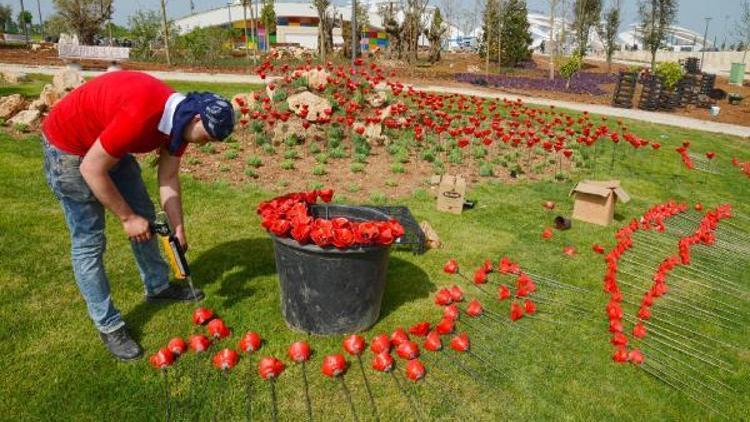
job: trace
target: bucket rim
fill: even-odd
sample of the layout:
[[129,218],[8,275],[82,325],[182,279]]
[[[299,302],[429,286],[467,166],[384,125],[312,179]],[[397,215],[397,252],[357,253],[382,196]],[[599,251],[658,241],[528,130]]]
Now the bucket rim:
[[384,249],[389,249],[391,245],[358,245],[345,249],[338,248],[334,246],[321,247],[312,243],[303,245],[294,239],[292,238],[285,238],[279,237],[271,233],[269,233],[273,241],[295,249],[318,254],[334,254],[338,255],[355,254],[362,254],[380,251]]

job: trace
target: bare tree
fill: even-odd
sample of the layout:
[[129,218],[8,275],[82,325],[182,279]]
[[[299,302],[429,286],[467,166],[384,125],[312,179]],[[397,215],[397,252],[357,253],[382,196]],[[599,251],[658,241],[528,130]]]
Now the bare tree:
[[750,47],[750,0],[742,0],[740,14],[735,31],[740,39],[740,43],[743,47],[743,55],[742,62],[746,63],[747,52]]
[[95,37],[100,31],[104,23],[111,17],[113,10],[113,0],[53,0],[56,9],[59,14],[77,34],[81,43],[90,45],[94,43]]
[[169,32],[169,26],[166,13],[166,0],[161,0],[161,5],[163,24],[164,39],[167,64],[169,67],[171,64],[170,50],[169,37],[170,39]]
[[429,59],[430,63],[434,63],[440,60],[441,56],[442,42],[444,36],[448,28],[444,23],[439,8],[435,8],[429,30],[425,30],[425,34],[430,42],[430,54]]
[[580,55],[584,57],[588,48],[590,32],[592,27],[596,28],[599,24],[601,15],[602,4],[602,0],[576,0],[574,6],[574,20],[573,24],[576,35],[577,50]]
[[644,48],[648,49],[651,53],[651,68],[654,69],[656,53],[660,47],[676,17],[678,6],[678,0],[640,0],[639,5],[639,13],[641,20],[641,29],[643,37]]
[[321,61],[325,62],[326,58],[327,52],[332,50],[332,41],[333,15],[327,10],[330,6],[330,0],[313,0],[313,4],[317,10],[319,20],[318,31],[318,48]]
[[614,4],[611,7],[605,14],[604,19],[604,24],[600,26],[598,30],[600,38],[602,39],[609,71],[611,71],[612,56],[618,48],[617,39],[617,34],[619,30],[620,22],[620,14],[619,12],[620,4],[619,0],[615,0]]
[[556,47],[554,38],[555,30],[555,18],[557,6],[557,0],[549,0],[550,10],[550,18],[549,23],[550,29],[547,49],[549,57],[549,79],[554,81],[555,73],[555,65]]

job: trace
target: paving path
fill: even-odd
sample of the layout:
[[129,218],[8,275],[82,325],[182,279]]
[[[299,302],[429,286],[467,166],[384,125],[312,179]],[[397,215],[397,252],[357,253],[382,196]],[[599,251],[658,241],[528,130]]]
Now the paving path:
[[[520,96],[502,92],[468,87],[452,87],[436,85],[416,84],[415,89],[434,92],[473,95],[486,98],[499,98],[520,99],[526,103],[547,106],[552,105],[556,107],[579,111],[588,111],[595,114],[645,121],[653,123],[735,136],[746,138],[750,138],[750,127],[704,120],[661,112],[652,112],[635,109],[624,109],[601,105],[571,102],[526,96]],[[266,82],[255,75],[208,73],[149,71],[145,72],[160,79],[171,80],[204,82],[262,84]],[[62,68],[57,66],[32,66],[0,63],[0,71],[10,71],[28,73],[54,74]],[[103,71],[82,71],[83,75],[87,77],[99,75]]]

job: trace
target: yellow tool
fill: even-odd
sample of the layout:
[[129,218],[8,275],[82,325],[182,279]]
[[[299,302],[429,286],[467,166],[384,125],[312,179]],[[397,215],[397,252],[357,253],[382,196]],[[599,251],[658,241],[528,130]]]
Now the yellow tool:
[[158,218],[151,226],[152,232],[159,235],[165,254],[176,279],[183,280],[187,280],[194,300],[198,304],[193,285],[189,267],[183,250],[178,240],[174,235],[168,223],[165,218]]

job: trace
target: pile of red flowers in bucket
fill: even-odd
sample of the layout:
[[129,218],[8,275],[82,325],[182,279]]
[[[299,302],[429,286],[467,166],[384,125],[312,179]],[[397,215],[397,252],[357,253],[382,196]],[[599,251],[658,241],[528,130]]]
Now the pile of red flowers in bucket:
[[404,227],[396,220],[370,221],[357,222],[341,217],[331,219],[315,218],[312,214],[309,206],[315,204],[319,198],[324,202],[330,202],[333,196],[333,190],[327,189],[290,193],[261,203],[257,208],[257,212],[261,217],[262,221],[261,225],[274,235],[281,238],[292,238],[302,245],[312,243],[321,247],[333,246],[342,249],[357,246],[377,245],[382,246],[389,246],[397,239],[404,235]]

